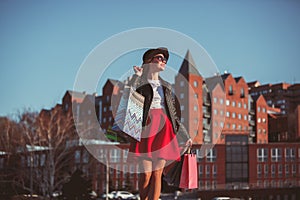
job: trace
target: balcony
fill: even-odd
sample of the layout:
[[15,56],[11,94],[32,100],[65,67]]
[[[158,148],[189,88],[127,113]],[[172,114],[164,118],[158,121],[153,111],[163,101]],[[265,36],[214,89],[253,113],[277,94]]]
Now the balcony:
[[211,106],[211,102],[210,101],[206,99],[206,100],[203,101],[203,105],[209,107],[207,106]]
[[210,129],[210,125],[208,124],[203,124],[203,128],[206,130],[209,130]]
[[255,112],[253,108],[250,108],[249,113],[251,115],[255,115]]
[[251,126],[255,126],[255,121],[253,120],[249,120],[249,125]]
[[211,114],[206,111],[204,112],[203,113],[203,117],[206,118],[210,118],[211,116]]
[[211,137],[206,135],[205,137],[204,135],[204,142],[211,142]]

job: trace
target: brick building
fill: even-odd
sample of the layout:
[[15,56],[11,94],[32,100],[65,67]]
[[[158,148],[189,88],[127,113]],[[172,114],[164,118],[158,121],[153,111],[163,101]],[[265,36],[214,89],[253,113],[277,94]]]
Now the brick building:
[[[263,95],[269,107],[274,108],[280,109],[280,113],[270,115],[270,122],[269,126],[270,132],[270,138],[272,142],[279,141],[277,142],[286,141],[292,141],[299,140],[300,136],[299,126],[299,122],[300,114],[299,116],[300,93],[300,84],[290,84],[286,83],[270,84],[261,85],[258,81],[249,83],[249,92],[252,97],[258,97],[259,95]],[[275,128],[277,125],[278,129]]]

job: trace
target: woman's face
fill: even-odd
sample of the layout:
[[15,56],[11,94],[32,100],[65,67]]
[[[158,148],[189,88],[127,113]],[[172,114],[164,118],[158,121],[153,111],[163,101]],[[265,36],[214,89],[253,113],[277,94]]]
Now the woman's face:
[[167,60],[165,59],[163,54],[158,54],[154,56],[153,56],[149,64],[151,69],[151,71],[155,72],[159,72],[164,70],[166,66]]

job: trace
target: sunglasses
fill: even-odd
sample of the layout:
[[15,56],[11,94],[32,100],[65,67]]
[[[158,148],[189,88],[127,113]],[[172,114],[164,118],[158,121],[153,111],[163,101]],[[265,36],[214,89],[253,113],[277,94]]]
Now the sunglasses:
[[166,64],[167,63],[167,59],[162,56],[158,55],[160,56],[155,56],[151,59],[155,59],[154,58],[161,62],[165,63]]

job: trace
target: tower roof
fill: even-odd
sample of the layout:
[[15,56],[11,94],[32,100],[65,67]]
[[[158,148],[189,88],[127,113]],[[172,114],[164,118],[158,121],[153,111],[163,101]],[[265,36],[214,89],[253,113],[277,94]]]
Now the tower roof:
[[196,66],[191,54],[189,50],[188,50],[185,56],[185,58],[181,65],[180,70],[179,68],[179,73],[186,77],[188,74],[192,74],[196,75],[201,76],[200,74],[196,68]]

